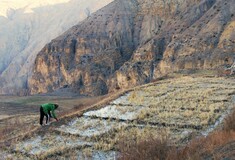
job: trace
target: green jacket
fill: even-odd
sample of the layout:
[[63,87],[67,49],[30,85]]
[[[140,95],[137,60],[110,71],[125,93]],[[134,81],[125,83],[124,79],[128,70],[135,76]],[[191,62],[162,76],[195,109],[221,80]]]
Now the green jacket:
[[46,103],[46,104],[41,105],[45,114],[47,114],[51,111],[53,118],[56,118],[56,116],[54,112],[55,108],[55,105],[50,103]]

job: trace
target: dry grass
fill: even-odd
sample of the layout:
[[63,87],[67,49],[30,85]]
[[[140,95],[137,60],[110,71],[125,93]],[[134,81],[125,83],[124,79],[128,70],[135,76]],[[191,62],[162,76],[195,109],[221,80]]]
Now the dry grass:
[[[128,101],[134,106],[139,105],[143,105],[144,109],[139,113],[137,117],[137,121],[155,124],[159,124],[163,126],[168,126],[174,129],[180,128],[183,129],[188,128],[194,130],[206,130],[208,126],[213,125],[220,119],[221,115],[226,114],[226,111],[231,108],[231,97],[235,92],[234,84],[235,84],[233,80],[226,79],[222,78],[204,78],[180,77],[182,78],[171,79],[147,85],[143,87],[137,88],[129,93]],[[172,135],[177,136],[178,133],[181,138],[181,132],[172,134]]]
[[134,141],[130,144],[132,147],[128,149],[121,145],[120,148],[122,148],[121,152],[122,154],[120,158],[120,159],[127,160],[133,160],[154,159],[166,159],[167,156],[171,148],[168,144],[166,140],[154,139],[153,139],[150,137],[149,139],[141,141],[142,142],[137,143]]
[[71,108],[67,110],[64,109],[63,108],[61,113],[59,113],[59,117],[61,118],[66,117],[68,117],[74,114],[76,114],[83,110],[85,110],[91,106],[98,103],[99,102],[106,98],[106,96],[101,96],[97,97],[94,97],[80,98],[72,100],[67,100],[63,102],[58,103],[64,108],[67,108],[64,106],[73,106],[68,108]]
[[[200,160],[206,157],[210,157],[218,159],[222,158],[223,153],[217,153],[215,150],[227,144],[232,141],[235,141],[235,132],[231,132],[219,131],[220,132],[215,132],[206,137],[198,137],[192,140],[189,144],[184,147],[173,146],[171,142],[167,139],[154,139],[151,137],[147,137],[149,138],[138,142],[133,139],[132,140],[126,139],[120,140],[120,146],[119,146],[121,154],[120,159],[127,160],[139,160],[146,159],[153,160],[157,159],[162,160],[183,160],[181,159],[188,160]],[[126,144],[128,141],[128,145]]]
[[189,160],[192,159],[199,160],[207,158],[205,157],[210,157],[214,159],[220,159],[222,158],[220,154],[217,150],[221,147],[235,140],[235,132],[217,131],[211,134],[206,137],[196,137],[198,138],[192,140],[188,145],[182,148],[169,152],[168,159],[172,159],[173,156],[175,160],[180,160],[185,159]]
[[[37,158],[46,158],[53,159],[66,157],[71,158],[76,156],[79,149],[83,150],[84,154],[88,156],[95,150],[104,151],[116,150],[121,152],[121,159],[165,159],[169,160],[188,159],[200,159],[210,156],[218,157],[220,155],[215,155],[215,150],[232,140],[235,140],[233,125],[235,114],[226,119],[226,123],[224,129],[210,134],[206,137],[197,137],[200,132],[216,122],[220,115],[224,114],[230,108],[231,100],[231,95],[235,93],[234,81],[230,79],[218,78],[202,78],[182,77],[178,79],[170,79],[153,83],[128,90],[124,90],[117,93],[113,93],[104,97],[98,97],[93,99],[73,100],[67,104],[74,107],[67,112],[59,112],[60,123],[53,123],[50,127],[46,127],[37,131],[37,135],[44,136],[47,132],[51,132],[55,136],[49,136],[42,144],[42,146],[51,146],[50,150],[42,156]],[[98,110],[106,105],[115,106],[120,113],[135,112],[136,106],[141,105],[141,109],[133,120],[127,121],[121,119],[110,117],[107,118],[91,117],[97,121],[103,121],[107,122],[107,128],[112,121],[118,124],[123,121],[128,125],[120,128],[111,127],[114,128],[104,133],[90,136],[72,135],[68,133],[57,130],[59,126],[67,124],[75,119],[88,118],[82,116],[83,113],[92,110]],[[94,142],[94,146],[89,146],[82,148],[77,148],[73,146],[57,148],[50,142],[54,142],[58,145],[56,141],[57,135],[63,137],[65,141],[75,141],[79,138],[85,138],[85,141]],[[186,143],[189,141],[191,142],[185,146],[179,145],[182,139],[185,139],[182,134],[185,130],[187,133],[196,132],[195,139],[188,138]],[[80,126],[74,128],[83,131],[93,127],[90,125],[86,125],[79,122]],[[31,139],[32,135],[19,140],[18,147]],[[121,96],[126,97],[125,102],[119,101],[115,105],[113,100],[115,100]],[[33,149],[33,146],[29,145],[22,149],[28,152]],[[66,105],[68,100],[60,101],[62,105]],[[4,133],[8,132],[9,127],[5,129]],[[73,151],[77,153],[69,157]],[[96,128],[102,124],[97,123]],[[193,128],[199,126],[203,128]],[[161,130],[165,130],[162,134]]]
[[[218,130],[213,132],[204,138],[204,136],[196,137],[189,142],[186,146],[182,147],[174,146],[172,142],[166,137],[162,139],[155,138],[151,135],[145,139],[138,141],[135,135],[131,136],[126,136],[119,141],[119,147],[121,155],[120,159],[127,160],[131,159],[135,160],[146,159],[154,160],[156,159],[163,160],[183,160],[181,159],[188,160],[199,160],[207,158],[211,158],[217,160],[225,158],[226,156],[230,157],[230,152],[233,152],[233,149],[229,150],[229,146],[231,142],[235,142],[235,133],[234,126],[235,114],[234,110],[225,120],[223,129]],[[227,150],[223,150],[223,146],[227,146]]]
[[134,134],[127,134],[122,136],[124,137],[120,137],[120,139],[118,143],[118,148],[121,154],[119,158],[119,159],[126,160],[140,160],[147,159],[151,160],[158,159],[166,159],[167,155],[168,155],[172,148],[170,145],[168,137],[163,133],[158,135],[158,137],[151,135],[151,133],[147,132],[148,133],[144,132],[145,136],[139,137],[138,133]]
[[133,89],[131,89],[121,90],[115,93],[110,93],[107,95],[100,97],[97,98],[97,101],[94,101],[97,103],[91,103],[91,105],[90,106],[86,105],[88,106],[84,105],[87,107],[82,107],[81,109],[77,110],[73,110],[72,112],[66,113],[61,116],[61,118],[70,118],[76,116],[81,116],[86,110],[86,112],[90,110],[95,110],[99,109],[103,107],[109,103],[113,100],[114,100],[126,93],[135,89],[134,87]]
[[[224,130],[228,132],[231,131],[235,131],[235,110],[229,115],[229,116],[225,118],[224,126]],[[233,107],[235,108],[235,106]]]
[[6,141],[9,139],[11,139],[17,137],[26,133],[34,129],[34,128],[38,128],[33,124],[36,122],[35,116],[16,116],[14,117],[13,117],[3,120],[4,123],[1,125],[0,130],[0,140],[1,142]]

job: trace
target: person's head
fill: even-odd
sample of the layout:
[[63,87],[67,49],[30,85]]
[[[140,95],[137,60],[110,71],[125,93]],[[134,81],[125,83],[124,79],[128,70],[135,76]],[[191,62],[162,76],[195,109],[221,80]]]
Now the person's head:
[[54,104],[56,110],[58,107],[60,106],[58,104]]

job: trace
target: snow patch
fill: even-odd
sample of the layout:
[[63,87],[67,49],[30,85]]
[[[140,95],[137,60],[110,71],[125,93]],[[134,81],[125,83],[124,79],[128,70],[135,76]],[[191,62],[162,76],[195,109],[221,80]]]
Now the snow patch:
[[140,106],[123,106],[113,105],[109,105],[105,107],[96,111],[91,111],[84,113],[84,116],[94,116],[104,118],[113,118],[125,120],[133,120],[137,119],[138,116],[142,109],[144,109],[144,107]]
[[38,136],[39,137],[34,137],[29,140],[22,142],[16,145],[15,150],[23,153],[27,153],[33,155],[38,155],[43,154],[49,151],[50,150],[59,150],[63,149],[61,147],[67,148],[72,147],[82,146],[85,145],[90,145],[90,146],[94,143],[84,141],[84,140],[76,138],[77,139],[72,139],[68,137],[64,137],[59,135],[45,135],[44,137]]
[[85,155],[87,154],[82,151],[80,151],[76,154],[78,154],[78,158],[76,159],[91,160],[116,160],[118,157],[118,152],[114,151],[106,151],[92,150],[94,151],[90,151],[92,152],[88,154],[90,155]]
[[67,125],[63,125],[56,129],[59,131],[71,134],[78,135],[85,137],[99,136],[100,135],[109,132],[109,131],[117,128],[121,128],[121,127],[126,125],[126,124],[121,122],[121,123],[111,121],[96,119],[94,119],[83,117],[77,119],[72,121]]
[[10,115],[0,115],[0,120],[1,120],[11,117]]

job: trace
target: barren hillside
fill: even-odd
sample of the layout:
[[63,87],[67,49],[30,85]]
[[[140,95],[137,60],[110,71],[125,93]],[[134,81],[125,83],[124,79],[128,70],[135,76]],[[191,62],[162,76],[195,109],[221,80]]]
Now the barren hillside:
[[153,0],[130,0],[126,1],[122,0],[116,0],[95,13],[90,17],[72,28],[45,46],[37,56],[33,70],[33,76],[29,78],[28,88],[32,94],[50,92],[62,88],[69,88],[78,93],[88,95],[100,95],[117,90],[150,82],[150,81],[162,76],[183,70],[208,69],[214,69],[223,68],[233,63],[234,59],[234,52],[235,44],[234,33],[235,4],[233,0],[179,0],[175,1]]

